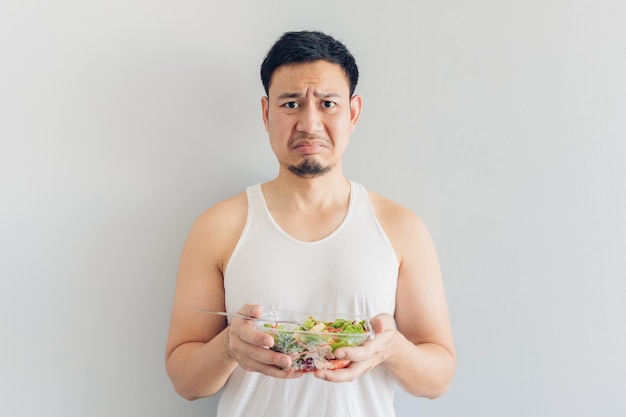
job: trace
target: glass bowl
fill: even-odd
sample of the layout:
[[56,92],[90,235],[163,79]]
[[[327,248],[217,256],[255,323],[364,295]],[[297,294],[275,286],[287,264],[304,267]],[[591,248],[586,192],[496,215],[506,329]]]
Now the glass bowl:
[[[351,361],[335,358],[334,354],[335,350],[341,347],[351,347],[360,346],[375,336],[369,319],[363,316],[348,314],[312,314],[290,311],[273,310],[265,313],[260,317],[264,320],[256,323],[258,329],[271,335],[274,339],[272,350],[289,355],[292,359],[292,363],[288,370],[303,372],[309,372],[321,369],[338,369],[347,367]],[[284,321],[295,321],[302,324],[299,326]]]

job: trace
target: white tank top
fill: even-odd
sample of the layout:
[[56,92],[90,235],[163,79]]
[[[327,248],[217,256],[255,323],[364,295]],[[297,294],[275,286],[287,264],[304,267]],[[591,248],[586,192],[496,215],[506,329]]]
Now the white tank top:
[[[225,271],[224,281],[227,312],[235,312],[245,303],[262,304],[266,310],[289,310],[309,313],[358,314],[370,317],[385,312],[393,315],[395,308],[398,263],[394,249],[375,216],[365,188],[351,181],[350,201],[347,213],[341,225],[327,237],[315,242],[305,242],[294,239],[282,230],[273,219],[267,207],[260,184],[247,188],[248,212],[246,224]],[[347,383],[332,383],[318,379],[308,374],[296,380],[282,380],[246,371],[237,366],[223,389],[218,408],[217,417],[246,417],[250,416],[295,417],[322,416],[326,417],[369,416],[393,417],[393,411],[394,380],[383,367],[378,367],[355,381]]]

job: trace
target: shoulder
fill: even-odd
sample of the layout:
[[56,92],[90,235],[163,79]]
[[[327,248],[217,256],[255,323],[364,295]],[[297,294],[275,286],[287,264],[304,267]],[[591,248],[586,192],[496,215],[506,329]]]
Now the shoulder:
[[245,224],[245,219],[247,215],[247,196],[245,191],[215,204],[202,213],[196,220],[194,224],[194,228],[210,231],[211,230],[229,228],[238,225],[243,221]]
[[186,245],[193,249],[197,256],[217,265],[221,270],[227,262],[245,226],[247,217],[247,194],[243,192],[219,202],[209,208],[198,217],[192,226],[187,239]]
[[425,224],[420,216],[408,208],[380,194],[368,189],[367,193],[375,213],[383,229],[391,231],[398,231],[406,233],[407,229],[414,230],[425,227]]
[[394,248],[401,263],[409,256],[414,253],[417,247],[422,245],[424,241],[429,242],[431,238],[427,227],[424,221],[418,214],[406,207],[382,195],[368,189],[367,192],[375,214],[380,224]]

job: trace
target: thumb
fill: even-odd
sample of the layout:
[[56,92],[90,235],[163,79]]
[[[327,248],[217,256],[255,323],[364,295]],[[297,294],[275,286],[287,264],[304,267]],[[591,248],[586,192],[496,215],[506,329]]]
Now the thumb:
[[373,330],[375,334],[383,333],[384,331],[395,330],[396,328],[395,322],[394,318],[390,315],[386,313],[382,313],[372,318],[370,321]]

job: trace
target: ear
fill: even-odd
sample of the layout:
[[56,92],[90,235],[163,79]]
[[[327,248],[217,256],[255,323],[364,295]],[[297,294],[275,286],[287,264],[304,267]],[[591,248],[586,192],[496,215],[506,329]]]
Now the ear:
[[350,100],[351,125],[351,132],[353,132],[357,124],[360,117],[362,106],[362,98],[358,95],[354,95]]
[[263,123],[264,123],[266,132],[269,132],[269,114],[268,116],[269,110],[269,97],[265,96],[261,98],[262,112]]

